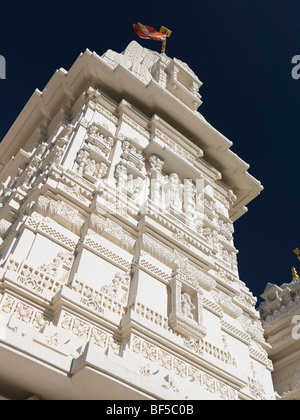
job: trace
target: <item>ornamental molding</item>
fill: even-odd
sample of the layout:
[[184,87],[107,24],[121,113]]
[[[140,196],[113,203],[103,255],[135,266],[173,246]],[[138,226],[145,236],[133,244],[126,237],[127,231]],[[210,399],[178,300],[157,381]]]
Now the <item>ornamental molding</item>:
[[[124,105],[130,107],[132,106],[128,103],[123,101],[119,104],[119,109],[123,108],[122,109],[122,113],[119,117],[119,125],[122,121],[123,122],[129,125],[137,134],[137,141],[138,145],[140,142],[138,139],[139,136],[141,136],[145,139],[149,141],[150,137],[150,134],[148,130],[140,124],[135,119],[140,119],[140,114],[136,115],[134,119],[129,116],[124,111]],[[124,137],[121,130],[118,137],[121,141]],[[148,124],[148,120],[147,123],[145,124]]]
[[40,233],[48,238],[53,241],[58,243],[68,250],[70,251],[74,251],[76,247],[79,240],[79,236],[63,227],[55,221],[49,217],[42,217],[38,212],[33,212],[30,216],[26,216],[21,227],[21,229],[26,227],[32,231]]
[[0,313],[2,312],[6,316],[12,319],[17,319],[39,331],[47,325],[49,325],[52,319],[50,314],[45,313],[45,309],[41,307],[38,308],[7,292],[5,292],[2,297],[0,304]]
[[218,303],[225,313],[235,319],[240,318],[243,313],[243,310],[235,304],[233,302],[231,297],[225,293],[219,290],[217,291],[213,291],[211,292],[216,302]]
[[83,248],[87,248],[97,255],[106,260],[110,262],[114,265],[128,272],[131,268],[132,262],[132,256],[128,253],[128,257],[120,256],[117,254],[115,250],[113,251],[106,246],[104,246],[101,240],[101,236],[92,230],[88,229],[83,237],[79,241],[76,250],[78,252]]
[[136,242],[135,252],[144,251],[164,264],[176,271],[176,275],[181,276],[183,281],[198,289],[203,288],[210,291],[216,287],[216,281],[212,278],[192,265],[187,258],[175,250],[172,251],[148,235],[143,234]]
[[135,238],[131,235],[118,224],[111,219],[100,216],[92,213],[89,218],[86,222],[86,226],[87,230],[91,230],[100,235],[108,239],[125,250],[132,253],[134,252],[134,247],[136,242]]
[[86,320],[74,315],[66,310],[62,310],[57,318],[56,323],[59,328],[68,332],[75,336],[82,341],[82,345],[88,341],[92,341],[97,347],[101,348],[104,352],[112,348],[113,354],[119,355],[121,348],[121,340],[112,333],[107,331],[103,328],[94,325]]
[[281,393],[288,393],[295,390],[300,388],[300,367],[295,365],[294,365],[278,373],[274,374],[274,380],[275,384],[279,386],[282,390],[283,392]]
[[46,217],[49,217],[56,221],[65,227],[80,236],[83,227],[85,223],[85,218],[81,216],[77,208],[69,204],[64,201],[56,200],[47,198],[43,196],[40,196],[37,201],[35,205],[35,210],[42,215]]
[[96,89],[90,86],[84,94],[87,107],[93,110],[98,112],[102,115],[108,120],[110,121],[116,126],[118,122],[118,118],[113,114],[116,112],[117,104],[111,100],[98,89]]
[[99,291],[77,280],[73,281],[71,287],[76,293],[77,297],[82,304],[91,310],[101,315],[105,315],[106,311],[109,311],[121,318],[125,315],[128,297],[130,278],[129,274],[125,272],[118,272],[109,284],[103,285]]
[[28,292],[31,292],[45,300],[49,304],[54,296],[62,289],[63,285],[67,284],[74,257],[73,253],[67,251],[65,252],[59,252],[55,258],[49,263],[44,263],[38,267],[34,267],[25,260],[20,263],[20,262],[10,258],[6,263],[4,267],[3,282],[7,281],[15,284],[21,286]]
[[225,400],[238,400],[238,393],[234,389],[208,374],[179,358],[157,346],[145,340],[134,334],[132,334],[129,344],[131,351],[135,354],[137,354],[148,360],[148,363],[154,363],[172,373],[178,377],[184,379],[189,382],[198,387],[204,389]]

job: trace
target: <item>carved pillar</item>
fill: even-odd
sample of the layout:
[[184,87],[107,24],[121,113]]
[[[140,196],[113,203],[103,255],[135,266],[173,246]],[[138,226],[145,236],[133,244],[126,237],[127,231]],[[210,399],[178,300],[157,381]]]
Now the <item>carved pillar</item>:
[[83,174],[83,170],[87,161],[87,160],[89,153],[87,150],[81,149],[78,154],[77,157],[76,162],[77,162],[79,166],[78,167],[78,174],[82,176]]
[[188,219],[192,219],[193,216],[195,212],[195,189],[191,179],[186,179],[184,185],[184,209],[186,216]]
[[176,314],[177,313],[181,312],[181,298],[182,282],[177,278],[180,276],[176,276],[170,281],[171,293],[171,312],[169,318],[170,321]]
[[196,319],[195,319],[198,324],[202,325],[203,319],[203,311],[202,294],[198,291],[197,290],[196,297]]
[[101,162],[99,166],[99,168],[97,176],[97,180],[96,187],[98,187],[101,183],[102,179],[104,178],[106,174],[108,169],[108,165],[106,163],[102,162]]
[[179,71],[179,69],[175,67],[173,67],[171,71],[171,77],[170,84],[173,89],[176,89],[177,87],[177,75]]
[[151,199],[153,202],[159,206],[161,206],[162,193],[161,189],[162,179],[163,178],[162,171],[164,161],[158,157],[154,155],[150,157],[149,162],[151,166],[150,175],[151,173],[151,189],[150,193]]
[[115,172],[115,176],[117,180],[117,188],[121,191],[126,188],[127,178],[127,170],[125,165],[120,164],[116,166]]

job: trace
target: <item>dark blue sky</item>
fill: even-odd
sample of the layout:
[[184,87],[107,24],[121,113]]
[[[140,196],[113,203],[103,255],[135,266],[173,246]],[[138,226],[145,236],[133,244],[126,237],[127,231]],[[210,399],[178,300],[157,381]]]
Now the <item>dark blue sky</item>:
[[133,38],[146,48],[160,51],[161,42],[139,39],[133,31],[132,23],[140,22],[158,29],[163,25],[174,31],[167,43],[167,55],[178,58],[188,63],[204,84],[200,90],[204,104],[198,109],[212,125],[233,142],[232,150],[250,165],[250,173],[262,182],[265,188],[261,195],[248,205],[250,211],[235,223],[235,243],[240,252],[238,256],[240,276],[257,297],[262,293],[267,282],[280,284],[291,280],[291,267],[300,268],[292,251],[296,246],[300,247],[300,226],[298,221],[299,203],[298,194],[300,81],[292,78],[292,56],[300,54],[299,32],[300,4],[298,0],[197,0],[152,2],[130,1],[62,1],[40,2],[15,0],[1,5],[0,14],[0,55],[5,57],[7,65],[7,80],[0,80],[0,139],[2,139],[36,88],[43,89],[57,68],[63,67],[68,70],[80,53],[87,48],[101,55],[109,48],[121,53]]

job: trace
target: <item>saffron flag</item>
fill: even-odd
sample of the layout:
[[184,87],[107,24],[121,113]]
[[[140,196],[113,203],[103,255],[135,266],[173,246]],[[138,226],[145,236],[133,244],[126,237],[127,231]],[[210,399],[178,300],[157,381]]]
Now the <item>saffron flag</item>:
[[138,23],[133,25],[134,26],[134,30],[137,35],[142,38],[149,39],[157,40],[160,41],[165,42],[166,40],[167,35],[164,33],[156,31],[154,28],[147,26],[142,25],[141,23]]

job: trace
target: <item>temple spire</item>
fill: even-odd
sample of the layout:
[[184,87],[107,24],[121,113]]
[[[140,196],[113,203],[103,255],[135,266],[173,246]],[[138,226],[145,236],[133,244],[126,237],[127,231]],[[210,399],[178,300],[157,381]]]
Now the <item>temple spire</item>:
[[292,267],[292,279],[295,280],[299,279],[299,277],[296,269],[294,268],[296,267]]
[[[299,277],[296,269],[294,268],[296,267],[292,267],[292,279],[295,280],[299,279]],[[297,256],[297,258],[300,262],[300,250],[297,248],[296,247],[293,251]]]

